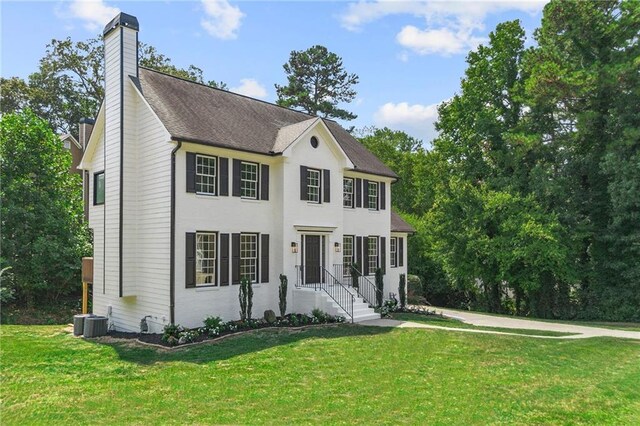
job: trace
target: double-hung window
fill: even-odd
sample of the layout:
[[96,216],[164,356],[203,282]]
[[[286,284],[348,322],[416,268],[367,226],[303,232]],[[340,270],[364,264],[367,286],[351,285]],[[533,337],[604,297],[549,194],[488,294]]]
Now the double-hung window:
[[241,197],[251,199],[258,199],[258,164],[249,162],[241,162]]
[[216,233],[196,233],[196,286],[209,286],[216,285],[215,273],[216,273]]
[[368,237],[368,265],[369,275],[373,275],[378,267],[378,237]]
[[101,205],[105,203],[105,175],[104,171],[94,174],[93,203],[95,205]]
[[351,265],[353,264],[354,246],[354,236],[343,236],[343,276],[349,276],[351,272]]
[[343,178],[343,207],[348,208],[354,208],[354,178]]
[[368,187],[368,209],[371,210],[378,210],[378,183],[376,182],[369,182]]
[[195,181],[196,187],[196,192],[198,193],[210,195],[216,195],[217,180],[217,158],[215,157],[200,155],[196,155],[196,177]]
[[397,248],[397,244],[398,240],[397,237],[391,237],[390,240],[390,265],[393,269],[394,268],[398,266]]
[[320,197],[321,175],[320,170],[311,169],[307,169],[307,201],[314,203],[320,203]]
[[257,282],[257,265],[258,255],[257,242],[258,238],[257,234],[240,234],[240,278],[247,278],[252,282]]

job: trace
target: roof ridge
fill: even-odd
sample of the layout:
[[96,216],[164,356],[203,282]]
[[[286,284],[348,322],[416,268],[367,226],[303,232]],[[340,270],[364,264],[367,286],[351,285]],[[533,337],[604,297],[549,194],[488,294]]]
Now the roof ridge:
[[[197,82],[183,77],[176,76],[171,74],[147,67],[139,66],[139,68],[159,74],[179,80],[189,83],[195,84],[203,87],[233,95],[280,108],[290,111],[308,116],[310,118],[315,118],[326,119],[325,118],[302,111],[282,106],[275,103],[255,98],[228,90],[222,89],[208,85],[204,83]],[[329,119],[327,120],[334,121]]]

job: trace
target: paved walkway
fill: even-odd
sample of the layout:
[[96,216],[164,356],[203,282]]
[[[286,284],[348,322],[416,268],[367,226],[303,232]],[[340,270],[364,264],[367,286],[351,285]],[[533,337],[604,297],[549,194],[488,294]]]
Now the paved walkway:
[[576,339],[606,336],[640,340],[640,332],[619,330],[561,323],[531,320],[489,315],[472,312],[450,310],[443,308],[429,308],[437,310],[436,312],[450,318],[457,319],[463,322],[478,326],[517,329],[541,330],[575,334],[568,336],[539,336],[487,330],[444,327],[414,322],[385,319],[371,320],[358,323],[362,325],[407,328],[426,328],[485,334],[517,335],[527,337],[551,339]]

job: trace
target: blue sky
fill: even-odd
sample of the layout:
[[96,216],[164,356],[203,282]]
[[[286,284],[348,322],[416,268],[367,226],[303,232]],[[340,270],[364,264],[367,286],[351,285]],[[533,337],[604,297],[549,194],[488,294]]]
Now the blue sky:
[[533,29],[539,26],[544,1],[452,1],[434,2],[412,1],[239,1],[217,0],[187,1],[120,1],[112,0],[34,2],[1,0],[0,4],[1,26],[1,53],[0,72],[3,77],[17,76],[25,78],[36,69],[49,41],[70,36],[75,42],[97,36],[108,21],[120,11],[136,16],[140,24],[140,40],[154,46],[181,68],[194,64],[204,70],[206,80],[224,81],[234,91],[273,102],[276,98],[274,83],[285,84],[285,75],[282,66],[288,59],[291,50],[303,50],[315,44],[321,44],[342,57],[347,71],[358,74],[360,82],[356,87],[359,96],[346,108],[358,114],[358,119],[343,125],[388,127],[406,132],[427,142],[434,136],[433,122],[437,118],[436,105],[457,93],[464,72],[466,53],[484,41],[499,22],[520,18],[530,41]]

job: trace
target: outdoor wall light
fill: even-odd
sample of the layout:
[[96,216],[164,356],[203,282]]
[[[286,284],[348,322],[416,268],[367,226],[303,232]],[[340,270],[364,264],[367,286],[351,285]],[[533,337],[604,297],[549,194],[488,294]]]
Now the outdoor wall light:
[[298,253],[298,244],[295,242],[291,242],[291,252],[294,253]]
[[339,252],[341,251],[341,247],[339,242],[335,242],[334,244],[334,248],[335,252]]

